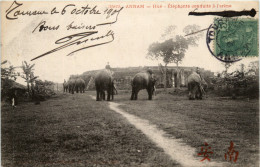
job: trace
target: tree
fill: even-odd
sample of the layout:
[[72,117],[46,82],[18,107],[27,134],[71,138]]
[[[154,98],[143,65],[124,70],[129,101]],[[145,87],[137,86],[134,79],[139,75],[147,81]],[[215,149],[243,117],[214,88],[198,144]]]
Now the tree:
[[256,76],[259,76],[259,62],[257,61],[253,61],[255,62],[250,62],[250,64],[248,66],[248,73],[252,73]]
[[169,26],[165,29],[165,30],[163,34],[161,36],[161,40],[165,40],[172,39],[176,36],[176,32],[177,26],[173,25]]
[[[162,59],[162,60],[164,63],[164,87],[166,91],[166,71],[168,64],[173,63],[175,63],[178,69],[181,62],[185,55],[186,50],[188,49],[189,43],[183,36],[176,35],[175,41],[172,39],[167,40],[161,43],[157,42],[150,45],[148,49],[148,53],[147,58],[154,59]],[[177,72],[177,76],[178,78],[178,74]]]
[[2,65],[6,66],[4,65],[8,62],[7,61],[6,59],[5,61],[1,62],[1,100],[2,100],[6,97],[10,97],[10,90],[13,85],[13,84],[16,79],[17,74],[15,73],[14,69],[15,69],[12,65],[8,67],[2,67],[4,66]]
[[55,83],[51,81],[46,81],[48,80],[43,81],[39,79],[36,79],[35,82],[35,93],[38,98],[38,100],[45,100],[45,98],[48,98],[55,94],[54,91],[54,87]]
[[189,25],[184,28],[183,31],[186,35],[185,36],[186,40],[188,41],[190,45],[194,46],[198,46],[197,41],[204,35],[201,33],[202,31],[200,27],[200,26],[193,24],[195,25]]
[[225,69],[222,73],[223,73],[225,78],[226,77],[228,76],[228,71],[229,69],[232,65],[232,63],[228,62],[223,62],[222,64],[224,65]]
[[[162,39],[167,39],[163,42],[156,42],[151,44],[148,49],[148,53],[147,58],[154,59],[161,59],[164,63],[164,88],[166,91],[166,71],[168,64],[173,63],[175,63],[177,67],[177,85],[178,89],[180,87],[179,74],[179,65],[182,61],[189,46],[197,46],[197,42],[200,37],[202,36],[201,33],[196,33],[196,35],[191,35],[187,37],[186,37],[179,35],[175,35],[176,26],[169,26],[162,35]],[[200,30],[200,27],[196,25],[187,25],[183,30],[185,34],[196,32]],[[167,37],[168,36],[169,40]]]
[[[1,79],[4,80],[2,79],[7,79],[16,80],[17,75],[18,75],[15,71],[15,67],[13,67],[12,65],[8,67],[1,67]],[[7,60],[6,60],[2,62],[1,61],[1,66],[2,66],[7,63]]]
[[[34,95],[34,83],[37,78],[39,77],[36,76],[35,78],[34,74],[33,69],[34,71],[33,66],[34,68],[35,64],[29,65],[31,64],[28,64],[25,60],[22,64],[23,73],[26,74],[21,76],[27,83],[27,88],[28,92],[31,96],[33,99]],[[31,83],[31,87],[30,85]]]

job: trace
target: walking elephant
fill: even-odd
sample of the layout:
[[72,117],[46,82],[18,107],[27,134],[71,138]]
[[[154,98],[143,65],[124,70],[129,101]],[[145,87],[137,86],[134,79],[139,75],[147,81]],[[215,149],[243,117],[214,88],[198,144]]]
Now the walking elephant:
[[95,77],[96,96],[96,101],[106,100],[105,99],[105,91],[107,91],[107,101],[113,100],[114,92],[114,83],[113,79],[112,74],[109,70],[103,70],[99,72],[98,72]]
[[132,91],[131,100],[137,100],[138,96],[138,92],[143,89],[146,89],[148,93],[148,99],[151,100],[152,100],[152,96],[155,90],[155,86],[156,80],[153,75],[147,72],[140,72],[135,75],[132,81]]
[[85,81],[81,78],[77,78],[75,81],[75,90],[77,93],[81,92],[79,93],[84,93],[85,91]]
[[76,86],[76,80],[72,78],[70,80],[69,78],[68,85],[69,93],[75,94],[74,93]]
[[202,99],[203,93],[205,93],[205,90],[207,86],[207,84],[203,78],[201,78],[201,76],[195,72],[193,72],[187,79],[188,83],[189,99],[191,100],[198,99]]

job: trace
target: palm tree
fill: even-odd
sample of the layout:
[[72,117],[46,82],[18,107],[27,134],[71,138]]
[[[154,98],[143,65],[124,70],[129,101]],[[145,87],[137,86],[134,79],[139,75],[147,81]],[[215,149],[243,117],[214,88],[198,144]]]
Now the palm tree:
[[[34,95],[34,82],[38,77],[37,75],[35,78],[34,74],[33,69],[34,71],[33,66],[34,68],[35,64],[29,65],[31,64],[28,64],[25,60],[22,64],[23,73],[26,74],[21,76],[21,77],[26,80],[27,84],[27,88],[29,95],[31,92],[31,97],[35,96]],[[31,90],[30,87],[30,83],[31,85]]]

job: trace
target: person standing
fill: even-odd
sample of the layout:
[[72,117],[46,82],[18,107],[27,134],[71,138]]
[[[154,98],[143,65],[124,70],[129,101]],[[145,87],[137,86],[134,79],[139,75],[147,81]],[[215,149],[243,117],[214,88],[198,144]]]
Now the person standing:
[[11,104],[13,109],[16,108],[17,103],[18,105],[17,94],[17,90],[16,89],[12,89],[11,94],[11,98],[10,96],[11,100]]
[[200,71],[200,70],[197,66],[196,71],[196,72],[200,77],[202,79]]
[[108,61],[107,64],[105,67],[105,69],[110,70],[111,72],[111,68]]
[[111,74],[112,76],[114,72],[112,70],[110,64],[109,66],[109,62],[107,62],[107,66],[106,64],[105,69],[109,71]]

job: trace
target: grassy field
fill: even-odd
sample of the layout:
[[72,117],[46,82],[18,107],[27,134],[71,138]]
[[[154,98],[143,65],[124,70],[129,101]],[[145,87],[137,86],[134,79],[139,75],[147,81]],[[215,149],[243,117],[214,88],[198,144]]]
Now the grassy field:
[[2,142],[2,167],[22,167],[61,166],[66,167],[89,166],[180,166],[174,162],[164,153],[162,149],[158,148],[139,131],[129,124],[121,115],[109,110],[107,102],[97,102],[92,99],[86,94],[63,95],[41,103],[39,106],[32,103],[26,103],[19,105],[13,112],[10,106],[2,106],[2,113],[1,117],[2,124],[1,128]]
[[[128,123],[125,118],[109,109],[107,102],[96,102],[87,95],[95,95],[95,92],[86,92],[85,94],[61,95],[44,102],[39,105],[35,105],[32,103],[24,103],[20,105],[13,111],[10,106],[2,106],[1,119],[2,123],[1,127],[2,143],[2,166],[6,167],[21,166],[31,167],[50,166],[155,166],[179,166],[179,164],[168,157],[161,149],[157,147],[141,132]],[[209,144],[214,154],[209,157],[213,160],[226,162],[223,155],[227,152],[231,141],[235,142],[234,149],[239,152],[238,162],[229,164],[233,166],[258,166],[259,140],[259,121],[258,100],[237,100],[223,99],[215,97],[209,97],[203,100],[189,101],[185,95],[179,96],[160,93],[151,101],[147,101],[147,95],[145,91],[140,92],[140,99],[136,101],[130,101],[130,92],[122,91],[116,96],[114,102],[122,104],[121,108],[125,111],[146,120],[162,129],[170,136],[174,136],[189,145],[196,148],[199,153],[205,141]]]
[[157,95],[152,101],[148,101],[147,93],[143,90],[140,94],[140,99],[137,101],[129,101],[130,96],[122,94],[117,96],[116,98],[119,103],[126,104],[121,106],[123,110],[144,119],[149,120],[152,124],[156,124],[160,128],[167,132],[170,136],[174,136],[181,139],[190,146],[197,148],[197,153],[199,153],[202,145],[203,147],[205,142],[207,142],[214,154],[210,155],[212,160],[227,162],[224,157],[225,153],[227,153],[231,140],[234,144],[234,150],[240,152],[236,163],[230,161],[230,165],[235,166],[246,166],[250,167],[255,166],[259,167],[259,110],[258,99],[251,100],[245,99],[234,100],[210,96],[202,100],[196,100],[192,101],[188,99],[186,95],[179,96],[166,94],[162,93]]

